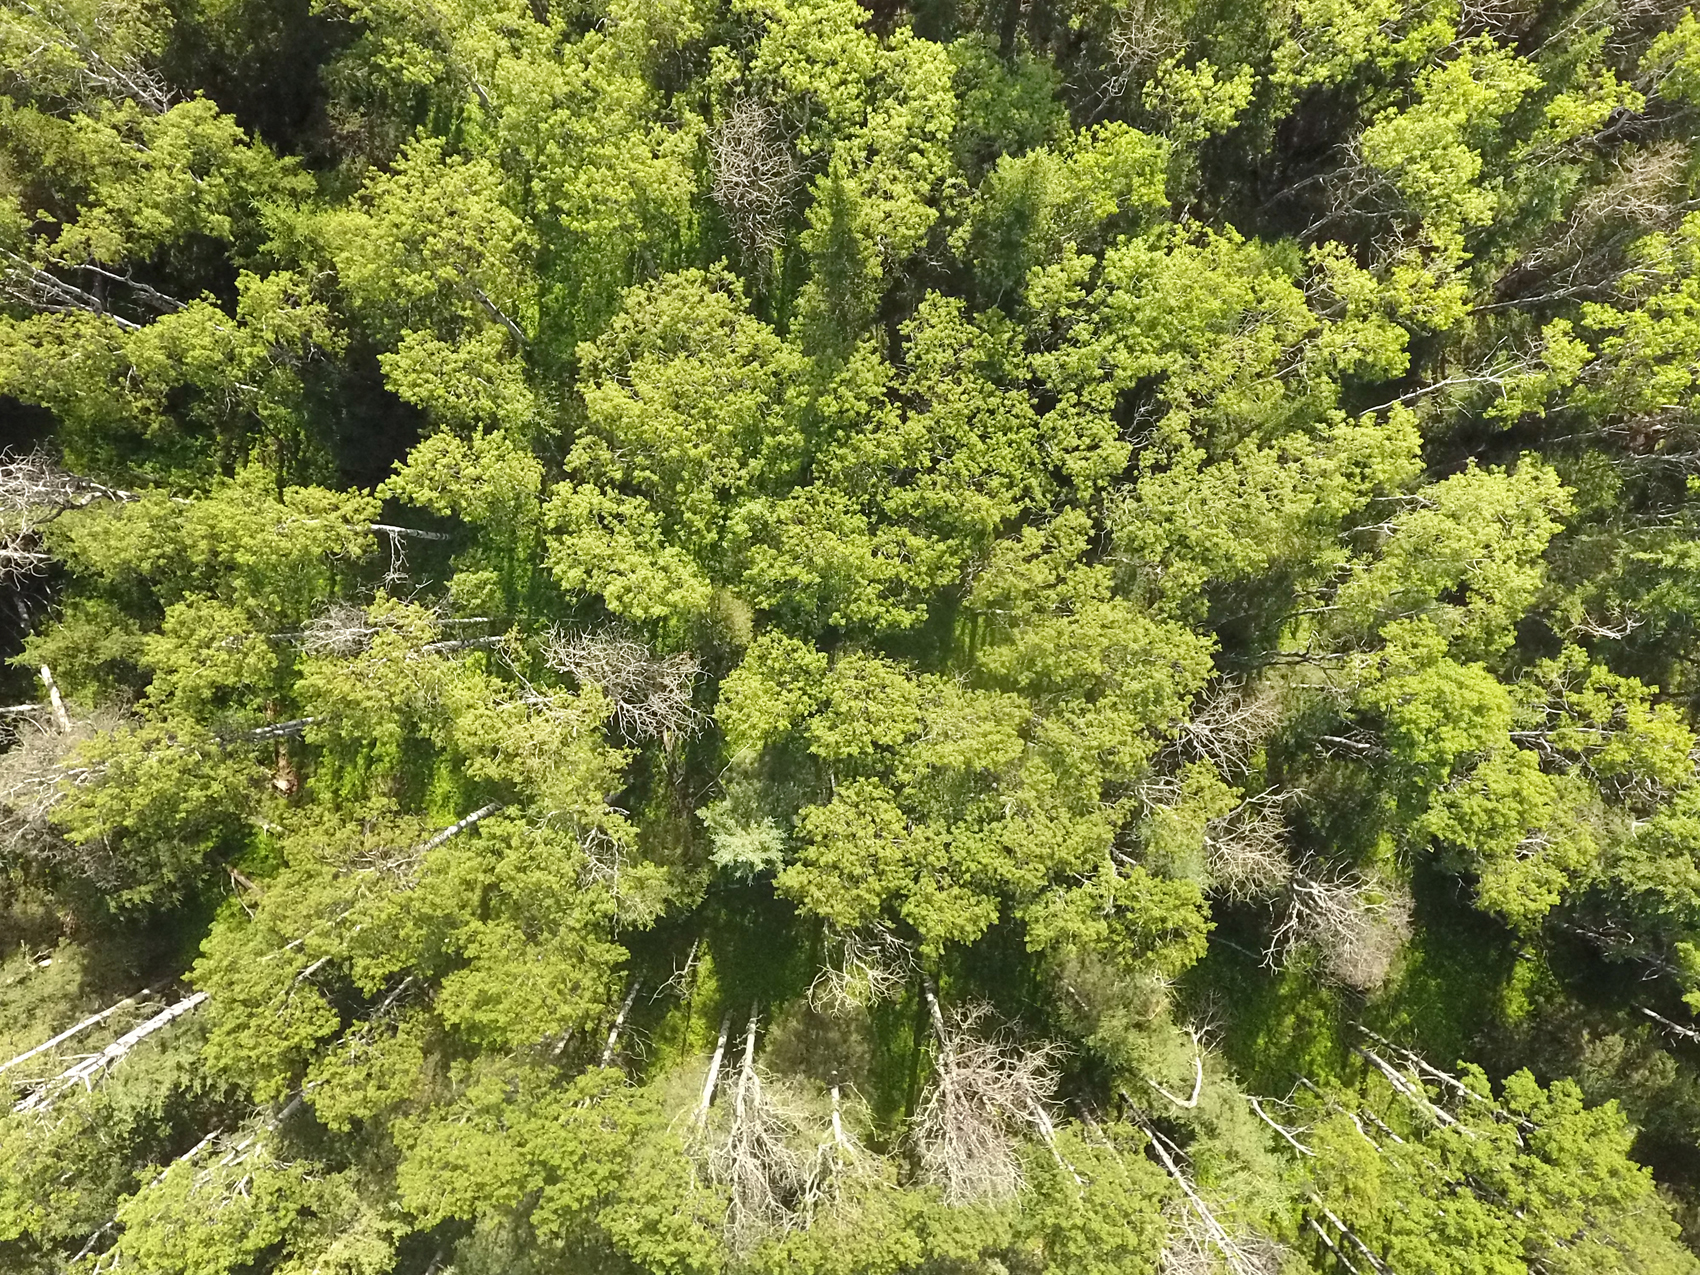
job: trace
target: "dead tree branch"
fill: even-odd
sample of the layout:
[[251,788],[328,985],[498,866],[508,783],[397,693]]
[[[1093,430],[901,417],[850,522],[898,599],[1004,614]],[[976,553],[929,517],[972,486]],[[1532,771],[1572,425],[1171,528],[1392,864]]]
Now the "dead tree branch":
[[701,665],[696,656],[686,652],[660,659],[645,644],[612,629],[600,632],[570,635],[557,630],[546,636],[541,650],[549,668],[571,675],[583,685],[596,685],[612,702],[618,727],[629,739],[656,738],[666,740],[699,732],[707,721],[691,702]]
[[1016,1134],[1029,1129],[1051,1143],[1052,1123],[1049,1111],[1057,1081],[1055,1061],[1060,1049],[1054,1045],[1020,1046],[1005,1039],[981,1037],[975,1030],[989,1012],[983,1004],[959,1007],[947,1021],[930,983],[922,986],[937,1042],[934,1076],[919,1105],[913,1124],[924,1177],[942,1187],[947,1202],[958,1203],[1006,1199],[1019,1192],[1023,1179],[1017,1152]]

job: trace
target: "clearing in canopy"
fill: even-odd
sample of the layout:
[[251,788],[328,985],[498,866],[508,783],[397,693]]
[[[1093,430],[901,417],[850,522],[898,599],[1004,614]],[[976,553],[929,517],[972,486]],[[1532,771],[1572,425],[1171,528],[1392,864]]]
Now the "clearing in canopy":
[[1697,1275],[1700,1205],[1700,15],[1684,0],[0,0],[0,1272],[52,1275]]

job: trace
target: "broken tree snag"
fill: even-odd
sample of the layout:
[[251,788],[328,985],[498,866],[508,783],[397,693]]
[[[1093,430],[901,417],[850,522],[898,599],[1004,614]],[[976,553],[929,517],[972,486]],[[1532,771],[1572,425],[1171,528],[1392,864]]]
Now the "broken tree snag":
[[1366,1258],[1378,1275],[1392,1275],[1391,1268],[1353,1231],[1335,1214],[1325,1205],[1319,1196],[1311,1191],[1309,1199],[1338,1231],[1346,1239]]
[[717,1043],[710,1060],[704,1085],[695,1118],[695,1124],[699,1127],[706,1123],[710,1106],[714,1095],[728,1037],[731,1019],[731,1012],[728,1008],[723,1017],[719,1030]]
[[39,675],[47,690],[50,700],[52,712],[56,723],[61,732],[68,734],[72,732],[73,726],[58,688],[48,665],[44,664],[39,667]]
[[45,1110],[67,1090],[80,1083],[86,1088],[92,1088],[95,1079],[122,1060],[140,1043],[185,1014],[190,1012],[208,999],[208,992],[196,992],[162,1011],[117,1039],[98,1054],[82,1060],[42,1085],[15,1104],[13,1110],[17,1113]]
[[639,979],[634,975],[631,980],[626,994],[610,1029],[599,1064],[604,1068],[611,1067],[619,1037],[637,993],[639,986]]
[[1332,981],[1361,990],[1372,990],[1384,981],[1397,954],[1410,934],[1410,899],[1397,888],[1354,871],[1340,872],[1308,861],[1300,864],[1287,884],[1282,915],[1266,949],[1263,962],[1271,969],[1286,965],[1300,950],[1309,949],[1320,955],[1321,972]]

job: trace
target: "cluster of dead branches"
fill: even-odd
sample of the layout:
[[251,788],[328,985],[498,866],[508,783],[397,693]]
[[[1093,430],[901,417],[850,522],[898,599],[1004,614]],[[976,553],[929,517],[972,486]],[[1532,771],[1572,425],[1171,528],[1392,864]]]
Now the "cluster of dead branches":
[[1108,34],[1107,48],[1110,77],[1104,91],[1106,98],[1121,97],[1134,82],[1148,77],[1160,64],[1184,50],[1187,45],[1170,8],[1157,0],[1135,0],[1121,7]]
[[781,1089],[756,1065],[757,1007],[752,1006],[744,1038],[742,1061],[729,1103],[723,1103],[717,1120],[709,1112],[716,1091],[730,1027],[730,1013],[724,1018],[693,1126],[693,1150],[712,1184],[728,1193],[725,1233],[731,1251],[745,1255],[766,1237],[807,1226],[821,1210],[838,1204],[847,1181],[866,1170],[867,1158],[864,1148],[847,1130],[841,1116],[839,1087],[831,1087],[830,1136],[817,1137],[801,1104],[787,1100]]
[[1238,1230],[1230,1230],[1201,1201],[1197,1209],[1191,1204],[1172,1206],[1164,1211],[1170,1227],[1158,1268],[1162,1275],[1217,1275],[1224,1270],[1233,1275],[1275,1275],[1281,1268],[1284,1255],[1279,1246],[1265,1237]]
[[40,451],[23,454],[0,452],[0,583],[16,582],[45,570],[52,560],[40,542],[40,527],[66,509],[80,507],[101,499],[133,499],[131,493],[119,491],[69,473]]
[[1279,891],[1292,877],[1292,868],[1287,855],[1287,831],[1284,809],[1291,794],[1274,788],[1247,798],[1226,815],[1205,824],[1205,867],[1210,886],[1227,898],[1242,901],[1268,897]]
[[1341,872],[1317,869],[1308,863],[1300,865],[1287,884],[1282,915],[1265,951],[1265,964],[1272,968],[1288,963],[1304,949],[1316,952],[1325,976],[1345,985],[1366,991],[1380,985],[1391,969],[1392,962],[1410,934],[1410,903],[1407,897],[1390,886],[1353,871]]
[[848,1012],[896,997],[916,969],[915,955],[910,947],[884,926],[876,925],[856,930],[827,932],[828,961],[819,971],[808,992],[809,1004],[818,1012]]
[[[4,28],[5,43],[12,55],[7,72],[29,83],[38,80],[54,85],[70,80],[74,92],[90,100],[128,98],[152,113],[161,114],[171,107],[172,93],[163,78],[126,52],[101,52],[95,37],[111,29],[110,19],[102,12],[96,32],[86,31],[67,7],[47,0],[12,0],[0,13],[0,28]],[[36,19],[33,24],[22,20],[27,17]]]
[[101,709],[87,716],[71,717],[45,669],[51,705],[38,714],[20,715],[13,727],[15,743],[0,756],[0,845],[16,861],[29,861],[72,871],[102,886],[116,880],[116,865],[110,861],[109,847],[99,838],[76,846],[62,837],[51,824],[53,812],[72,790],[98,783],[106,772],[104,766],[85,762],[77,757],[78,746],[95,737],[121,728],[125,716],[115,708]]
[[791,210],[799,178],[799,167],[782,133],[776,108],[750,98],[736,102],[711,138],[714,196],[745,253],[753,259],[773,252],[783,244],[786,219]]
[[655,738],[666,740],[694,734],[705,725],[705,718],[693,705],[692,696],[701,665],[698,658],[687,652],[660,659],[643,643],[616,630],[571,635],[555,630],[544,639],[542,653],[548,667],[571,675],[583,685],[596,685],[611,700],[618,728],[630,739]]
[[1263,688],[1248,688],[1241,683],[1231,682],[1222,686],[1206,700],[1192,717],[1181,725],[1177,743],[1185,752],[1212,763],[1224,777],[1236,778],[1248,773],[1256,753],[1280,725],[1280,706],[1274,694]]
[[[331,603],[298,632],[273,636],[296,640],[306,654],[323,657],[350,658],[366,650],[378,635],[389,630],[405,631],[405,622],[400,616],[374,616],[369,609],[356,603],[340,600]],[[413,648],[409,655],[447,654],[455,651],[499,647],[506,639],[500,636],[445,638],[423,642]],[[454,629],[491,623],[489,617],[453,617],[438,612],[430,614],[427,635],[433,637],[446,628]]]
[[1060,1048],[1053,1043],[1019,1044],[999,1034],[983,1035],[977,1030],[990,1012],[984,1004],[957,1006],[947,1020],[930,986],[923,990],[936,1037],[935,1073],[915,1113],[914,1134],[923,1176],[940,1187],[947,1202],[954,1204],[1008,1199],[1018,1193],[1024,1181],[1018,1154],[1019,1134],[1031,1130],[1052,1145],[1054,1125],[1051,1114]]

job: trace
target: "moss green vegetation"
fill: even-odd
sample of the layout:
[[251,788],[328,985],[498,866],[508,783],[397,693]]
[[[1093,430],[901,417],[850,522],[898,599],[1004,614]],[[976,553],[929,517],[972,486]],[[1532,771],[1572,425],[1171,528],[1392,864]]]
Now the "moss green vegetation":
[[1482,1275],[1700,1272],[1700,275],[1700,16],[1663,0],[0,0],[0,429],[0,686],[0,1271],[130,1275],[779,1275]]

